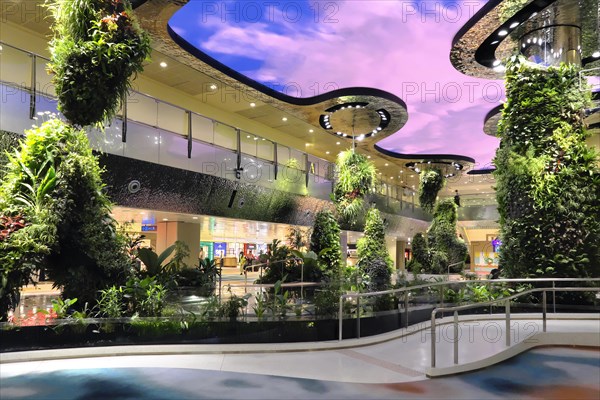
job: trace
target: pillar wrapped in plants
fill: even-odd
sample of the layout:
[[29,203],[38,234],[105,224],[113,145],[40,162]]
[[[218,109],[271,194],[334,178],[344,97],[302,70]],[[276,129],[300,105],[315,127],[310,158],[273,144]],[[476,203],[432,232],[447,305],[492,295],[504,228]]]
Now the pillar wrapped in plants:
[[388,289],[391,282],[391,274],[393,266],[393,262],[388,251],[385,240],[385,229],[383,220],[378,209],[374,208],[370,208],[367,213],[365,226],[364,235],[357,243],[358,267],[369,276],[369,291],[376,291]]
[[2,268],[2,291],[0,295],[0,314],[4,314],[18,303],[18,292],[22,286],[30,282],[32,273],[43,268],[56,287],[61,287],[65,298],[79,298],[78,305],[83,306],[86,301],[92,304],[98,290],[124,281],[131,264],[124,251],[124,243],[117,234],[115,222],[110,216],[111,203],[103,192],[100,168],[91,150],[85,132],[54,118],[28,131],[18,150],[11,155],[7,164],[5,178],[0,187],[0,221],[2,228],[0,239],[0,264]]
[[[425,236],[421,233],[417,233],[413,239],[413,253],[415,262],[419,264],[415,268],[423,273],[431,273],[442,274],[448,272],[448,266],[465,260],[468,251],[466,243],[456,235],[457,213],[457,206],[452,199],[445,199],[436,204],[432,222]],[[460,271],[465,265],[457,265],[450,272]]]
[[506,79],[507,99],[499,126],[500,145],[495,158],[496,194],[500,218],[502,245],[499,260],[506,276],[515,278],[534,277],[600,277],[600,183],[597,152],[586,145],[585,140],[588,136],[584,121],[584,109],[589,103],[589,90],[580,81],[577,67],[572,65],[544,68],[533,66],[515,55],[507,64]]
[[80,127],[110,121],[115,115],[130,85],[130,77],[142,71],[144,62],[150,53],[150,41],[146,32],[141,29],[127,0],[56,0],[49,5],[55,20],[53,25],[54,37],[51,43],[51,62],[48,69],[54,74],[53,81],[59,101],[58,108],[71,123]]
[[338,277],[341,269],[341,257],[340,234],[340,229],[337,220],[331,211],[327,210],[321,210],[315,215],[315,220],[310,239],[310,250],[318,255],[317,264],[320,269],[326,277]]
[[104,193],[98,159],[93,155],[85,132],[77,128],[92,125],[100,126],[114,116],[128,88],[131,76],[141,70],[150,50],[149,37],[138,26],[128,1],[118,0],[56,0],[49,5],[55,20],[53,25],[54,37],[51,43],[51,62],[48,69],[53,73],[59,108],[66,118],[67,123],[54,116],[40,126],[28,131],[18,150],[10,156],[0,188],[0,320],[5,320],[9,311],[18,305],[20,288],[29,283],[34,272],[44,269],[65,298],[79,298],[76,306],[83,307],[88,301],[92,306],[99,289],[123,283],[132,266],[124,250],[124,241],[116,231],[116,224],[110,215],[112,205]]

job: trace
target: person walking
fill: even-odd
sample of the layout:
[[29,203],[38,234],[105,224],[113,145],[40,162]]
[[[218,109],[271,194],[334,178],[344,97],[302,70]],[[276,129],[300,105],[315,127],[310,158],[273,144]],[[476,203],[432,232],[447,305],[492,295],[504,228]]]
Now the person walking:
[[244,274],[246,272],[245,269],[247,261],[244,255],[243,251],[240,251],[238,260],[238,264],[240,271],[240,275]]
[[458,192],[458,190],[455,190],[454,200],[455,204],[459,207],[461,207],[460,200],[460,196]]

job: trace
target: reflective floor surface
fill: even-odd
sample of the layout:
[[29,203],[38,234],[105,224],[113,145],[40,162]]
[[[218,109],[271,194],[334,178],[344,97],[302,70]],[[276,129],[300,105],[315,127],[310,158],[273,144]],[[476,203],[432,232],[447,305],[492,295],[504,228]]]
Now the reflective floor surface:
[[[595,399],[600,398],[600,351],[596,349],[549,347],[533,350],[493,367],[471,373],[444,378],[428,379],[422,378],[418,381],[394,383],[357,383],[200,369],[168,367],[161,366],[162,356],[148,356],[140,361],[138,367],[111,368],[100,362],[104,366],[95,368],[93,361],[77,366],[72,363],[64,363],[67,368],[59,370],[49,364],[49,370],[44,370],[44,362],[34,363],[29,373],[22,369],[11,371],[13,364],[2,364],[0,372],[0,396],[1,400],[14,399],[374,399]],[[317,370],[323,368],[316,357],[313,368]],[[119,357],[110,357],[111,361],[118,367]]]

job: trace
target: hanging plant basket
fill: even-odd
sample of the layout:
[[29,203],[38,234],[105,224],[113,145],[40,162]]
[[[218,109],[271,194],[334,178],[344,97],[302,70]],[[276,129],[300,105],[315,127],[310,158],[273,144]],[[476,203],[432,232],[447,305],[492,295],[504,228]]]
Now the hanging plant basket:
[[376,178],[376,168],[364,155],[356,153],[350,150],[339,153],[336,163],[336,183],[334,188],[333,199],[336,205],[336,208],[340,216],[352,223],[355,222],[358,216],[364,207],[364,196],[373,189]]
[[129,81],[132,76],[143,70],[143,62],[147,59],[151,49],[149,37],[140,27],[127,0],[105,0],[95,1],[73,0],[57,0],[49,6],[55,19],[53,27],[54,37],[51,43],[51,61],[48,68],[54,75],[53,81],[59,101],[58,108],[73,125],[84,126],[110,121],[115,116],[130,85]]
[[419,195],[419,201],[422,209],[430,213],[432,213],[434,209],[437,196],[439,192],[445,185],[445,179],[442,173],[442,171],[436,168],[434,168],[423,171],[420,176]]

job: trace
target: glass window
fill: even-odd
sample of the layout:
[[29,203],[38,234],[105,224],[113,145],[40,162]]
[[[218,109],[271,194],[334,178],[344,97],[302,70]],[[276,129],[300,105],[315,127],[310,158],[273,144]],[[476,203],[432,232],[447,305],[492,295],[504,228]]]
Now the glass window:
[[152,126],[158,126],[157,116],[158,104],[156,100],[140,94],[132,92],[127,101],[127,113],[128,119]]
[[30,88],[31,86],[31,67],[32,59],[30,55],[24,52],[5,45],[0,53],[0,80],[4,82],[9,82],[23,87]]
[[274,143],[269,140],[264,138],[260,138],[257,142],[257,157],[258,157],[264,160],[270,161],[274,161]]
[[218,145],[225,148],[233,150],[237,150],[237,133],[235,129],[231,127],[215,121],[214,126],[214,144]]
[[189,160],[187,156],[187,138],[173,133],[162,130],[160,130],[159,163],[161,164],[184,169],[188,169]]
[[170,131],[182,135],[187,136],[188,132],[188,117],[186,112],[182,109],[165,103],[159,102],[158,105],[158,127],[167,131]]
[[124,156],[145,161],[157,163],[159,162],[159,152],[161,139],[159,130],[140,124],[129,121],[127,135],[127,141],[125,144]]
[[207,143],[214,143],[214,135],[213,128],[214,130],[214,125],[212,120],[198,115],[193,113],[192,118],[192,138],[203,141]]
[[240,133],[241,153],[249,155],[255,157],[257,156],[257,142],[261,139],[257,136],[244,131],[241,131]]

